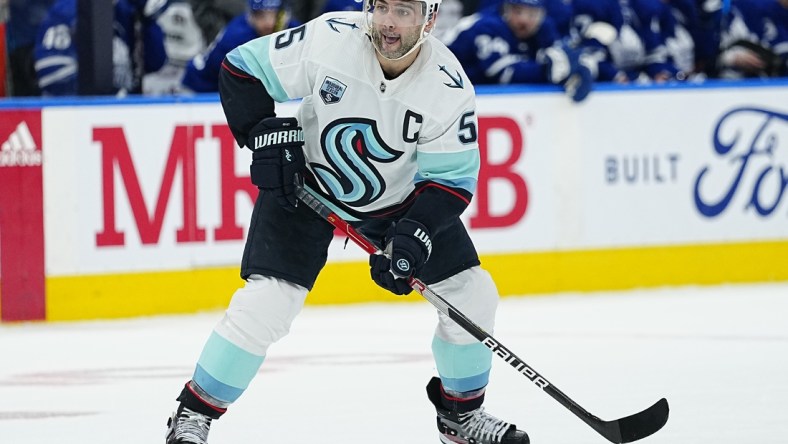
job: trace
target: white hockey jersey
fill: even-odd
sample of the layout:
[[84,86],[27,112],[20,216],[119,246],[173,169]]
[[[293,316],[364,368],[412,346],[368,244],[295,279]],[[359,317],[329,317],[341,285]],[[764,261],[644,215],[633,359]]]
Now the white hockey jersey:
[[471,195],[475,190],[480,162],[477,141],[477,121],[475,111],[475,92],[458,61],[444,45],[431,36],[426,39],[414,64],[398,77],[390,80],[385,78],[365,29],[363,12],[337,12],[323,15],[301,26],[250,41],[230,52],[227,58],[233,65],[262,81],[270,95],[278,102],[303,98],[296,116],[304,130],[306,161],[323,191],[348,208],[363,213],[379,210],[402,203],[414,190],[418,182],[429,181],[450,190],[464,190]]

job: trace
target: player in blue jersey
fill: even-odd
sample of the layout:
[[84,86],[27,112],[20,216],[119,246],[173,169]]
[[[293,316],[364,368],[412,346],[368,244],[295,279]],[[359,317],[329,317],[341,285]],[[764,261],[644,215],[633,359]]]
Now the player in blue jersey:
[[679,71],[671,58],[666,45],[666,35],[661,26],[661,20],[666,12],[667,7],[662,0],[619,0],[623,21],[618,38],[609,46],[615,65],[627,74],[628,79],[632,81],[660,83],[675,79]]
[[786,64],[788,57],[788,22],[788,0],[733,0],[731,9],[724,19],[719,56],[716,62],[720,77],[733,79],[748,77],[772,77],[788,75]]
[[678,70],[677,76],[686,78],[694,77],[697,71],[696,62],[696,40],[702,37],[698,34],[700,24],[696,0],[667,0],[660,21],[660,26],[664,36],[669,56]]
[[584,65],[589,67],[595,80],[602,81],[614,81],[620,83],[628,83],[628,77],[615,65],[610,52],[610,46],[618,37],[623,21],[621,10],[618,0],[572,0],[573,14],[571,24],[571,36],[573,44],[582,49],[581,57],[584,61]]
[[323,4],[321,11],[321,14],[330,12],[347,11],[361,11],[363,7],[363,0],[326,0]]
[[570,35],[572,19],[574,14],[573,4],[573,0],[545,0],[546,15],[554,21],[557,30],[562,37],[567,37]]
[[194,57],[187,66],[181,83],[184,90],[196,92],[218,92],[218,79],[222,60],[229,51],[240,45],[258,37],[268,35],[274,32],[297,25],[297,23],[291,20],[281,0],[248,0],[248,11],[232,19],[216,37],[206,50]]
[[781,63],[779,70],[777,71],[780,76],[788,76],[788,0],[771,0],[767,8],[767,12],[765,16],[767,30],[772,28],[774,33],[767,33],[768,42],[771,49],[780,59]]
[[[156,18],[164,11],[168,4],[166,0],[117,0],[114,7],[114,32],[113,45],[114,85],[118,94],[141,92],[141,79],[140,72],[149,73],[159,70],[166,62],[166,54],[162,30],[156,22]],[[57,0],[40,26],[34,52],[35,64],[39,87],[44,95],[55,96],[78,94],[78,62],[75,40],[77,13],[77,0]],[[137,62],[137,54],[142,54],[142,60]],[[139,22],[139,36],[135,29]]]
[[[334,227],[296,199],[294,181],[301,180],[308,191],[388,252],[369,256],[370,275],[376,284],[397,295],[412,292],[406,279],[415,275],[486,331],[493,331],[499,292],[489,274],[481,267],[477,252],[460,218],[475,192],[480,164],[474,88],[454,55],[432,35],[441,0],[367,0],[363,12],[336,12],[323,15],[302,26],[255,39],[229,52],[220,73],[220,96],[228,124],[238,144],[252,150],[251,180],[259,189],[241,265],[241,275],[247,283],[234,294],[227,311],[206,342],[193,375],[179,395],[180,405],[168,424],[167,443],[205,444],[210,426],[243,393],[265,359],[270,345],[287,334],[327,258],[327,249],[333,237]],[[528,444],[528,434],[483,410],[493,352],[441,312],[431,345],[438,375],[427,384],[428,397],[436,409],[439,442],[446,444]],[[275,103],[303,98],[295,117],[276,117]],[[342,442],[342,437],[327,437],[307,429],[308,441]],[[378,391],[384,403],[387,389],[384,383],[362,389]],[[425,442],[427,438],[408,436],[407,431],[398,431],[407,442]],[[380,428],[384,430],[397,418],[381,418]]]
[[544,0],[505,0],[500,10],[488,10],[465,18],[457,24],[454,36],[448,36],[444,40],[463,66],[474,84],[549,84],[562,85],[574,101],[582,101],[590,91],[592,80],[590,70],[579,62],[579,52],[569,47],[562,39],[552,19],[546,15]]

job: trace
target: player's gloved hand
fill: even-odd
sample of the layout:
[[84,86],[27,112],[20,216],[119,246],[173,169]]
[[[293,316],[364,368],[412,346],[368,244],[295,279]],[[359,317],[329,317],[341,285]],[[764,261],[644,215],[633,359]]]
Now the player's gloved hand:
[[295,191],[294,183],[301,180],[300,174],[305,168],[305,157],[303,152],[304,140],[303,131],[295,118],[280,118],[272,117],[261,120],[250,132],[247,147],[253,151],[253,160],[250,168],[251,182],[260,189],[273,192],[279,204],[289,211],[294,211],[298,201]]
[[537,59],[543,63],[547,79],[553,84],[559,85],[566,80],[572,72],[574,61],[572,55],[568,50],[568,47],[564,45],[554,45],[543,50],[538,54]]
[[585,99],[591,91],[593,82],[593,75],[588,66],[580,62],[580,52],[564,43],[559,45],[554,45],[543,50],[540,57],[545,66],[547,77],[550,82],[557,85],[561,85],[569,97],[575,102],[579,102]]
[[398,295],[405,295],[410,293],[412,289],[406,280],[419,272],[429,258],[432,247],[430,235],[426,227],[420,223],[410,219],[402,219],[389,229],[385,239],[385,255],[374,254],[370,256],[371,277],[381,287]]
[[564,83],[563,86],[565,93],[575,102],[581,102],[589,95],[592,89],[593,81],[592,74],[588,67],[580,64]]

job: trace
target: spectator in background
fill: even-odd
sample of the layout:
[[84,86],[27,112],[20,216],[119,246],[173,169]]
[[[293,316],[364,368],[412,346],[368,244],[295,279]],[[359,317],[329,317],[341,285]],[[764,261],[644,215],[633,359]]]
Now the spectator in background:
[[697,28],[692,33],[695,45],[695,71],[708,77],[716,77],[716,60],[720,46],[722,26],[724,14],[723,8],[724,4],[719,0],[695,0],[698,15]]
[[[562,37],[566,37],[569,33],[571,21],[573,13],[574,0],[542,0],[547,16],[551,18],[558,32]],[[488,12],[495,12],[499,11],[503,5],[505,0],[478,0],[476,8],[464,8],[468,11],[485,13]],[[462,3],[468,3],[466,0]]]
[[192,7],[193,14],[196,21],[203,34],[203,38],[205,42],[210,42],[214,40],[218,34],[227,24],[231,20],[246,10],[247,4],[247,0],[189,0]]
[[8,96],[9,94],[7,90],[7,84],[10,79],[10,75],[7,74],[7,51],[8,49],[6,43],[6,23],[8,20],[8,0],[0,0],[0,98]]
[[446,38],[449,48],[458,58],[472,83],[477,85],[518,83],[553,84],[563,86],[572,99],[576,101],[583,100],[590,91],[592,82],[590,70],[579,63],[578,54],[563,42],[552,19],[546,16],[544,0],[506,0],[499,11],[486,11],[462,19],[455,28],[455,34]]
[[679,71],[670,58],[666,44],[666,37],[659,21],[664,17],[666,5],[660,0],[619,0],[623,21],[617,40],[610,45],[610,49],[614,62],[618,68],[625,72],[630,81],[662,83],[676,78]]
[[545,0],[545,6],[547,14],[554,22],[559,33],[563,37],[568,37],[570,34],[571,24],[574,13],[574,1],[570,0]]
[[318,15],[321,15],[325,13],[337,11],[361,11],[363,7],[363,0],[326,0],[323,4],[321,11]]
[[184,91],[201,92],[218,92],[218,78],[222,62],[226,54],[233,49],[251,40],[283,29],[295,27],[298,23],[290,19],[290,15],[283,5],[282,0],[248,0],[247,11],[231,20],[206,50],[194,57],[188,65],[181,83]]
[[363,8],[363,0],[318,0],[312,5],[315,9],[306,16],[306,20],[309,20],[325,13],[339,11],[361,11]]
[[10,81],[9,96],[36,96],[42,94],[37,84],[34,66],[34,53],[37,31],[47,14],[54,0],[9,0],[9,15],[6,27],[6,34]]
[[[118,95],[141,92],[141,76],[138,72],[152,72],[161,68],[166,61],[166,55],[162,31],[156,22],[157,17],[167,8],[167,0],[117,0],[114,5],[113,72],[115,89]],[[74,95],[78,94],[78,64],[75,38],[77,15],[77,0],[57,0],[49,11],[38,31],[35,49],[35,67],[39,87],[44,95],[53,96]],[[140,17],[139,36],[135,31]],[[142,47],[137,47],[141,41]],[[136,55],[141,55],[140,61]]]
[[181,90],[181,83],[187,64],[196,56],[205,49],[206,45],[201,31],[193,15],[191,4],[186,0],[172,0],[167,10],[163,12],[157,21],[164,33],[164,44],[167,56],[167,62],[160,70],[143,76],[143,94],[156,96],[163,95],[178,94]]
[[787,1],[767,0],[734,0],[730,11],[725,18],[722,34],[720,51],[717,63],[720,77],[731,79],[751,77],[773,77],[787,75],[786,58],[788,41],[785,35]]
[[768,51],[765,40],[765,33],[763,16],[766,2],[759,0],[748,0],[744,1],[731,1],[731,8],[723,19],[719,54],[717,58],[717,72],[719,77],[727,79],[738,79],[748,77],[759,77],[766,76],[769,62]]
[[572,14],[570,34],[573,45],[582,49],[581,58],[585,66],[589,67],[595,80],[602,81],[613,81],[619,83],[625,83],[629,81],[627,76],[614,62],[609,46],[616,41],[623,23],[623,18],[618,0],[574,0],[572,4],[573,9]]
[[696,77],[695,44],[699,27],[699,17],[696,0],[662,0],[667,6],[663,10],[660,22],[669,56],[678,70],[678,77]]
[[[780,75],[784,76],[788,76],[788,0],[771,0],[767,8],[767,12],[765,16],[767,32],[767,38],[770,46],[775,53],[780,59],[782,63],[782,70]],[[773,29],[773,33],[769,30]]]

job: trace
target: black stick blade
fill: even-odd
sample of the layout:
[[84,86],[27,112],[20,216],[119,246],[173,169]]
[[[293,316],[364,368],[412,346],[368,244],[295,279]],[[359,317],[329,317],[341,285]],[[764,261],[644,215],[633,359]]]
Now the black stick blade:
[[662,398],[652,406],[643,411],[614,421],[605,422],[605,430],[599,432],[612,442],[618,444],[623,443],[627,443],[642,439],[653,434],[662,428],[667,422],[669,415],[669,406],[666,399]]

